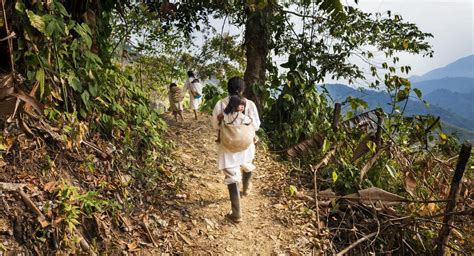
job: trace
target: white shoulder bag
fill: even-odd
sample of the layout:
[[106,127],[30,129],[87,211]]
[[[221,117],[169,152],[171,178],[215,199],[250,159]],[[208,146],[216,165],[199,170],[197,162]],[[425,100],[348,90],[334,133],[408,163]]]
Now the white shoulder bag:
[[[219,129],[220,137],[220,142],[223,147],[230,152],[234,153],[243,151],[247,149],[253,142],[255,135],[255,130],[252,124],[253,120],[249,115],[250,123],[237,125],[231,124],[236,120],[237,116],[231,123],[227,123],[223,119],[220,124],[220,131]],[[247,110],[247,106],[243,112],[246,113]]]

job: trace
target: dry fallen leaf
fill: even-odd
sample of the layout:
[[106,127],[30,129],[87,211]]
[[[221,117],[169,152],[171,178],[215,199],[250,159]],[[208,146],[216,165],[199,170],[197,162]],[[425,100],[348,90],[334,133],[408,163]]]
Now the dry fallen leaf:
[[51,193],[52,192],[54,191],[56,187],[56,183],[55,181],[51,181],[51,182],[46,183],[43,187],[44,190]]
[[412,195],[413,195],[416,188],[416,180],[413,174],[409,172],[406,172],[405,175],[404,183],[406,191]]
[[137,242],[135,241],[132,243],[127,244],[127,247],[130,251],[136,249],[138,246]]

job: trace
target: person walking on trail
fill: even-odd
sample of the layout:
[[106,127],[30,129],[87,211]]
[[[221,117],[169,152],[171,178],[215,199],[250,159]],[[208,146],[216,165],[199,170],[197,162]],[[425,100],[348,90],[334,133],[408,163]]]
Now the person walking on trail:
[[193,97],[190,101],[190,105],[193,110],[195,117],[196,120],[198,120],[198,112],[200,105],[202,101],[202,84],[201,84],[199,79],[194,79],[191,83],[190,87],[190,91],[193,96]]
[[176,121],[178,121],[178,114],[183,122],[184,120],[182,113],[183,109],[182,102],[184,98],[183,92],[182,92],[181,88],[178,87],[176,83],[171,83],[169,87],[169,93],[168,93],[171,110],[174,116]]
[[[241,214],[239,184],[243,182],[242,196],[247,196],[251,189],[251,184],[252,173],[256,170],[256,166],[252,163],[255,156],[255,146],[256,140],[255,132],[260,128],[260,121],[255,103],[241,96],[245,89],[245,83],[243,79],[238,77],[234,77],[228,80],[227,88],[229,96],[217,102],[214,108],[212,116],[212,127],[220,132],[218,147],[218,169],[223,171],[225,176],[224,181],[228,188],[232,212],[226,216],[236,223],[241,221]],[[232,138],[233,134],[238,134],[238,138]],[[243,106],[243,112],[239,111]],[[245,131],[239,133],[238,130]],[[241,142],[248,141],[247,144]]]
[[199,80],[195,76],[194,72],[193,71],[189,71],[187,72],[188,78],[185,83],[185,87],[189,94],[190,102],[190,109],[193,110],[194,114],[196,120],[198,120],[198,116],[197,113],[201,102],[202,94],[202,86]]

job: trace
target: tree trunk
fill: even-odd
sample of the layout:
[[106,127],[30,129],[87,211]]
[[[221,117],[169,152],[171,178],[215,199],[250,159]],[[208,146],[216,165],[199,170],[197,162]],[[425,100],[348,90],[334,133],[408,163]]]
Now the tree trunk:
[[246,11],[247,17],[245,35],[245,43],[247,64],[244,77],[247,87],[244,93],[245,97],[254,101],[260,113],[262,112],[262,93],[264,89],[266,78],[266,64],[268,52],[269,32],[267,27],[266,29],[266,22],[270,9],[268,6],[260,10],[252,11],[248,10]]

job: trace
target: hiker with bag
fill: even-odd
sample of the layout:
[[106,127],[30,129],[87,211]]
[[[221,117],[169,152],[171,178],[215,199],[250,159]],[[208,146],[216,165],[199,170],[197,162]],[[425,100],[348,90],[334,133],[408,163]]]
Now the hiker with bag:
[[202,99],[202,84],[201,84],[199,79],[196,78],[194,72],[192,71],[188,71],[188,78],[185,83],[185,87],[188,92],[189,92],[190,100],[190,109],[192,109],[194,113],[195,119],[198,120],[198,117],[197,112]]
[[227,87],[229,96],[217,102],[213,111],[212,122],[213,128],[219,131],[218,142],[218,169],[223,171],[225,176],[224,183],[228,186],[232,212],[226,216],[235,222],[241,222],[241,214],[239,184],[243,183],[242,197],[248,195],[251,188],[251,180],[252,174],[256,167],[252,162],[255,156],[255,144],[256,140],[255,131],[259,130],[260,121],[255,103],[241,96],[245,89],[245,81],[237,76],[229,79]]
[[182,113],[183,108],[182,103],[184,96],[182,92],[181,88],[178,87],[176,83],[171,83],[169,87],[169,91],[168,94],[170,106],[172,112],[175,118],[175,121],[178,121],[178,114],[183,122],[184,120]]

